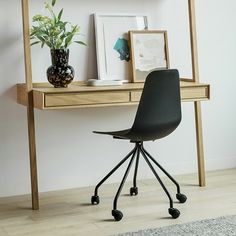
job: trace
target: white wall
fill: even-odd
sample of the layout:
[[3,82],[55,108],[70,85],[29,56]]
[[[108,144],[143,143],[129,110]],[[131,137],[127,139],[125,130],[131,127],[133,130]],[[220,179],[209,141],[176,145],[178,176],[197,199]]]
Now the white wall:
[[[132,147],[131,143],[114,140],[109,137],[92,134],[92,130],[110,130],[130,127],[137,107],[117,107],[115,108],[100,108],[59,111],[35,111],[36,125],[39,183],[39,191],[44,191],[92,185],[128,152]],[[236,52],[236,29],[233,24],[236,20],[236,0],[196,0],[196,8],[199,46],[199,57],[201,81],[212,84],[211,101],[202,103],[206,168],[208,170],[236,167],[236,161],[236,110],[235,106],[236,96],[235,90],[236,84],[235,72]],[[25,107],[16,104],[16,93],[15,84],[24,81],[24,72],[22,39],[21,8],[19,0],[0,0],[0,126],[0,196],[8,196],[29,193],[30,189],[26,113]],[[182,76],[191,76],[191,67],[190,63],[188,29],[186,22],[187,16],[187,0],[151,0],[147,1],[137,0],[122,1],[106,0],[94,1],[58,0],[58,7],[64,6],[67,19],[80,25],[89,47],[85,48],[76,46],[72,46],[70,64],[76,68],[77,79],[81,80],[96,77],[96,65],[93,26],[91,14],[97,11],[111,13],[149,13],[150,28],[168,29],[169,37],[171,66],[179,69]],[[175,174],[197,172],[193,107],[192,103],[183,103],[183,121],[177,131],[170,136],[158,142],[146,144],[150,152],[157,155],[161,163],[171,172]],[[49,50],[35,47],[32,49],[33,59],[33,72],[35,81],[45,81],[45,71],[50,63]],[[31,11],[32,15],[40,11],[43,1],[31,1]],[[149,170],[143,165],[140,171],[140,177],[145,178],[151,176]],[[121,177],[118,173],[111,181],[120,181]]]

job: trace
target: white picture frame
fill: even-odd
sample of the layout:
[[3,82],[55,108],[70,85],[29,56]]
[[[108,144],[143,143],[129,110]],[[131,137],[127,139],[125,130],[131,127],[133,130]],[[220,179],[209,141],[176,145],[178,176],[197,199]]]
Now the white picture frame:
[[132,81],[132,75],[131,54],[130,49],[128,32],[131,30],[144,30],[148,29],[148,19],[147,15],[141,14],[103,14],[96,13],[94,16],[95,31],[96,45],[97,62],[98,74],[98,79],[103,80],[113,80]]

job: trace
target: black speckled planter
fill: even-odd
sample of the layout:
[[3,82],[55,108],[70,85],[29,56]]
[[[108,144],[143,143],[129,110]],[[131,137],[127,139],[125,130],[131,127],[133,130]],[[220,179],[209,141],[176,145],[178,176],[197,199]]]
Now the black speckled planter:
[[69,50],[57,49],[52,49],[51,51],[52,65],[47,70],[47,76],[49,83],[51,83],[56,88],[60,88],[64,87],[65,88],[71,83],[74,78],[74,71],[73,67],[68,65],[69,57]]

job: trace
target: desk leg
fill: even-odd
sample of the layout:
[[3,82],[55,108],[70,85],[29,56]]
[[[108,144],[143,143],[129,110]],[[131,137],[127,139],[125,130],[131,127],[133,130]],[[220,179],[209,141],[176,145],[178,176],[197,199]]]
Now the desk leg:
[[34,114],[33,97],[33,93],[29,91],[28,96],[27,116],[28,120],[28,130],[29,148],[30,164],[31,180],[31,184],[32,204],[32,209],[34,210],[38,210],[39,208],[38,186],[37,173],[37,165],[36,152],[35,133],[35,127]]
[[203,140],[202,126],[201,107],[201,103],[199,102],[194,102],[195,110],[195,114],[196,132],[196,136],[197,152],[198,168],[199,186],[203,187],[206,185],[205,180],[205,168],[204,159]]

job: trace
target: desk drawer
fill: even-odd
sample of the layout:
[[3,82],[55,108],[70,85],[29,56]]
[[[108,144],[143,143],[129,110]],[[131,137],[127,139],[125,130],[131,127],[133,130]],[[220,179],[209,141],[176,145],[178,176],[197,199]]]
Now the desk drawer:
[[[181,100],[184,101],[192,101],[198,100],[209,99],[209,89],[207,86],[204,86],[200,87],[182,87],[181,90]],[[139,102],[141,97],[142,91],[134,91],[132,92],[131,93],[131,101],[134,102]]]
[[193,100],[197,101],[196,100],[208,99],[209,97],[209,88],[204,86],[200,87],[196,87],[184,88],[186,87],[181,88],[181,99],[184,101]]
[[124,103],[129,102],[129,92],[96,92],[92,93],[84,93],[57,94],[45,94],[45,107],[76,106],[91,105],[95,104],[118,103]]

